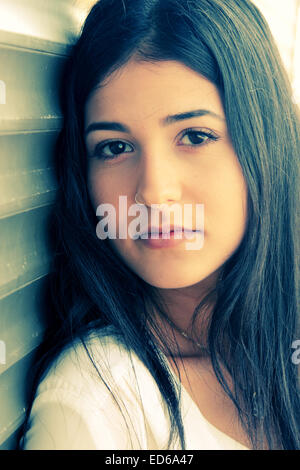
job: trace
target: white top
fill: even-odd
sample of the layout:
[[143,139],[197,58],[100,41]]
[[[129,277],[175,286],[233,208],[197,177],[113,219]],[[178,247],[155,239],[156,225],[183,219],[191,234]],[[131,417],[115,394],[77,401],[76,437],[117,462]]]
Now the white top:
[[[129,352],[113,333],[113,327],[107,327],[102,330],[107,336],[92,334],[86,343],[94,361],[107,384],[113,384],[112,391],[121,407],[121,411],[107,387],[100,377],[87,354],[85,348],[79,340],[74,344],[63,351],[39,384],[30,415],[30,427],[25,436],[23,449],[28,450],[38,449],[63,450],[162,450],[167,449],[170,427],[169,415],[156,382],[146,367],[133,351]],[[186,441],[186,450],[249,450],[216,428],[206,420],[184,387],[182,385],[181,408]],[[179,439],[169,449],[181,449]],[[174,371],[169,367],[178,385],[179,380]]]

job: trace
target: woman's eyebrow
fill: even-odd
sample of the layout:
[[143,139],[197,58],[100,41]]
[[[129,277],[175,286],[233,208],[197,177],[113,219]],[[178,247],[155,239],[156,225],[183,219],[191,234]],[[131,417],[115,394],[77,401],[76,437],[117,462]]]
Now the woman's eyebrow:
[[[169,115],[161,120],[161,126],[165,126],[180,121],[190,119],[194,117],[209,115],[222,121],[225,121],[225,118],[211,111],[203,109],[199,109],[173,115]],[[107,130],[118,131],[127,133],[131,133],[130,128],[126,125],[118,122],[102,121],[100,122],[94,122],[89,125],[85,131],[85,137],[89,133],[93,131],[102,130]]]

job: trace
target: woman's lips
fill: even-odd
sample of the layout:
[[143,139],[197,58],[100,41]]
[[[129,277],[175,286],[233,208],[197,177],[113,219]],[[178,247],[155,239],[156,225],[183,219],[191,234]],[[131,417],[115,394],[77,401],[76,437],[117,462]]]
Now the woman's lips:
[[[172,247],[177,245],[185,241],[185,242],[189,240],[193,240],[196,235],[200,233],[199,231],[186,230],[182,231],[177,230],[175,231],[166,232],[165,235],[166,238],[163,238],[163,233],[154,233],[151,237],[151,233],[152,232],[148,233],[148,238],[139,238],[138,240],[145,244],[148,248],[161,248]],[[176,238],[174,237],[176,233]]]

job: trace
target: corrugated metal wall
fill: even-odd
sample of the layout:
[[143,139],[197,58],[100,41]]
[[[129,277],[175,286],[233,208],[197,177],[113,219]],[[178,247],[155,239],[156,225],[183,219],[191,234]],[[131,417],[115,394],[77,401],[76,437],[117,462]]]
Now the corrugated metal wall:
[[51,254],[48,247],[46,224],[55,195],[56,185],[52,165],[54,143],[62,123],[58,101],[58,81],[65,58],[92,1],[48,0],[0,0],[0,258],[1,262],[0,269],[0,449],[13,449],[15,445],[15,435],[24,418],[24,403],[25,375],[30,365],[32,353],[39,343],[44,328],[38,315],[42,308],[41,293],[49,268]]

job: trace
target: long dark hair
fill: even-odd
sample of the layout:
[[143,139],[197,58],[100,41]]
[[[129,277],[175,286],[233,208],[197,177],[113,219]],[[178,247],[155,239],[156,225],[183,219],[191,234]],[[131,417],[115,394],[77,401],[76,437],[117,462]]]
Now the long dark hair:
[[[97,220],[87,192],[87,164],[83,130],[83,111],[90,92],[115,70],[125,63],[134,55],[141,61],[177,60],[217,85],[223,103],[229,134],[243,171],[248,189],[248,217],[245,235],[239,247],[222,268],[222,274],[211,294],[217,298],[209,324],[208,343],[212,363],[216,376],[234,403],[244,427],[254,448],[262,448],[265,435],[268,448],[300,449],[300,404],[296,365],[292,361],[292,343],[298,336],[297,324],[299,312],[299,242],[296,231],[299,202],[299,115],[292,98],[292,91],[268,26],[258,9],[248,0],[100,0],[92,9],[85,22],[82,32],[67,63],[61,94],[64,124],[57,143],[56,165],[59,188],[51,222],[51,230],[55,255],[49,282],[47,327],[44,340],[38,350],[35,365],[36,372],[31,388],[25,430],[37,385],[56,356],[75,338],[82,338],[89,331],[111,324],[120,332],[123,342],[138,355],[153,376],[166,403],[170,418],[170,444],[175,436],[184,449],[185,443],[177,390],[170,373],[160,358],[156,341],[149,325],[155,309],[164,315],[166,311],[155,289],[140,278],[118,258],[107,242],[97,238],[95,230]],[[192,320],[202,313],[209,299],[209,294],[197,307]],[[232,377],[234,388],[230,388],[222,371],[225,367]],[[159,330],[153,321],[152,328]]]

